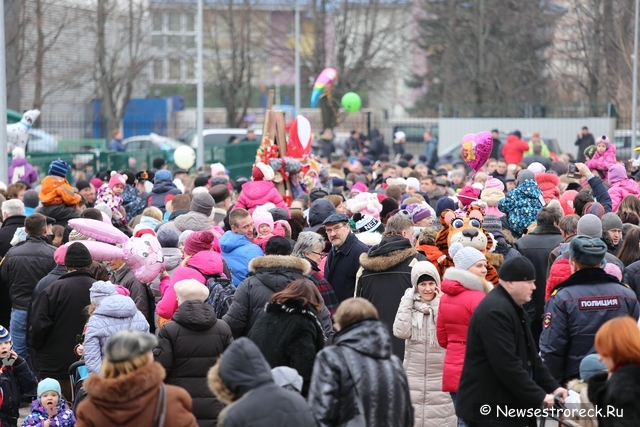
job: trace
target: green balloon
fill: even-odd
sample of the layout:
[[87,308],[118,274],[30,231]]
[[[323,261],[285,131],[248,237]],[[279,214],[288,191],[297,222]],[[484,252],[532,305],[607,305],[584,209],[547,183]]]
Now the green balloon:
[[360,97],[357,93],[353,92],[348,92],[342,97],[341,102],[342,107],[348,112],[351,113],[357,112],[361,108],[362,102]]

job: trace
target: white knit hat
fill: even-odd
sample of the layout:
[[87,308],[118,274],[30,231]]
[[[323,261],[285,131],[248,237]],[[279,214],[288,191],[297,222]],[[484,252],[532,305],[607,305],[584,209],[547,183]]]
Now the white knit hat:
[[407,187],[409,187],[413,188],[417,191],[420,191],[420,182],[417,178],[413,177],[409,177],[406,179],[406,183]]
[[457,242],[449,246],[449,254],[452,256],[455,267],[463,270],[467,270],[479,261],[486,259],[484,254],[474,248],[470,247],[464,247],[461,243]]
[[177,296],[177,300],[179,305],[186,301],[194,301],[203,302],[209,297],[209,291],[207,287],[195,279],[186,279],[177,282],[174,287]]
[[529,165],[527,169],[532,172],[536,175],[540,174],[545,173],[546,170],[545,166],[538,162],[534,162]]

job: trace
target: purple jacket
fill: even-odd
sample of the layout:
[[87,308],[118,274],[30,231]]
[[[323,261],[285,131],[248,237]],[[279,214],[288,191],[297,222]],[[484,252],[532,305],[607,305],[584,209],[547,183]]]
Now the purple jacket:
[[[35,183],[38,179],[38,174],[36,170],[28,163],[27,159],[21,158],[14,158],[11,163],[8,173],[8,180],[9,184],[13,183],[20,180],[31,184]],[[16,180],[13,180],[14,171],[16,167],[20,167],[24,165],[24,172],[18,176]]]

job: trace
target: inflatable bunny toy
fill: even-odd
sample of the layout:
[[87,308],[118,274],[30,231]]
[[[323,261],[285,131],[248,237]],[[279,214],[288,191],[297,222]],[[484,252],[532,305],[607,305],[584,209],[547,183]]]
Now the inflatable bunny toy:
[[[139,237],[130,238],[110,224],[103,222],[84,218],[70,220],[69,225],[78,232],[89,237],[96,239],[98,241],[78,241],[87,247],[95,261],[108,261],[123,259],[138,280],[142,283],[148,283],[154,280],[164,268],[164,259],[160,244],[154,234],[144,234]],[[115,244],[121,245],[121,247],[113,246]]]
[[38,118],[40,115],[40,110],[29,110],[24,113],[20,122],[7,125],[7,143],[12,147],[20,147],[26,151],[27,144],[29,139],[29,129]]
[[377,219],[379,219],[382,206],[378,200],[377,195],[372,193],[365,192],[358,194],[355,198],[348,200],[346,205],[350,212],[355,213],[359,212],[363,215],[368,215],[372,216]]

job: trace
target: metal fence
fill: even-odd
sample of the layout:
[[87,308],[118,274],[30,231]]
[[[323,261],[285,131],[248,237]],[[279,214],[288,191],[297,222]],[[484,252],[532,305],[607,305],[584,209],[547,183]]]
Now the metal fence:
[[600,104],[586,104],[586,103],[574,104],[519,103],[507,104],[445,104],[443,103],[439,105],[439,116],[442,118],[484,118],[488,117],[505,118],[573,118],[596,117],[617,117],[617,112],[615,107],[612,103]]

